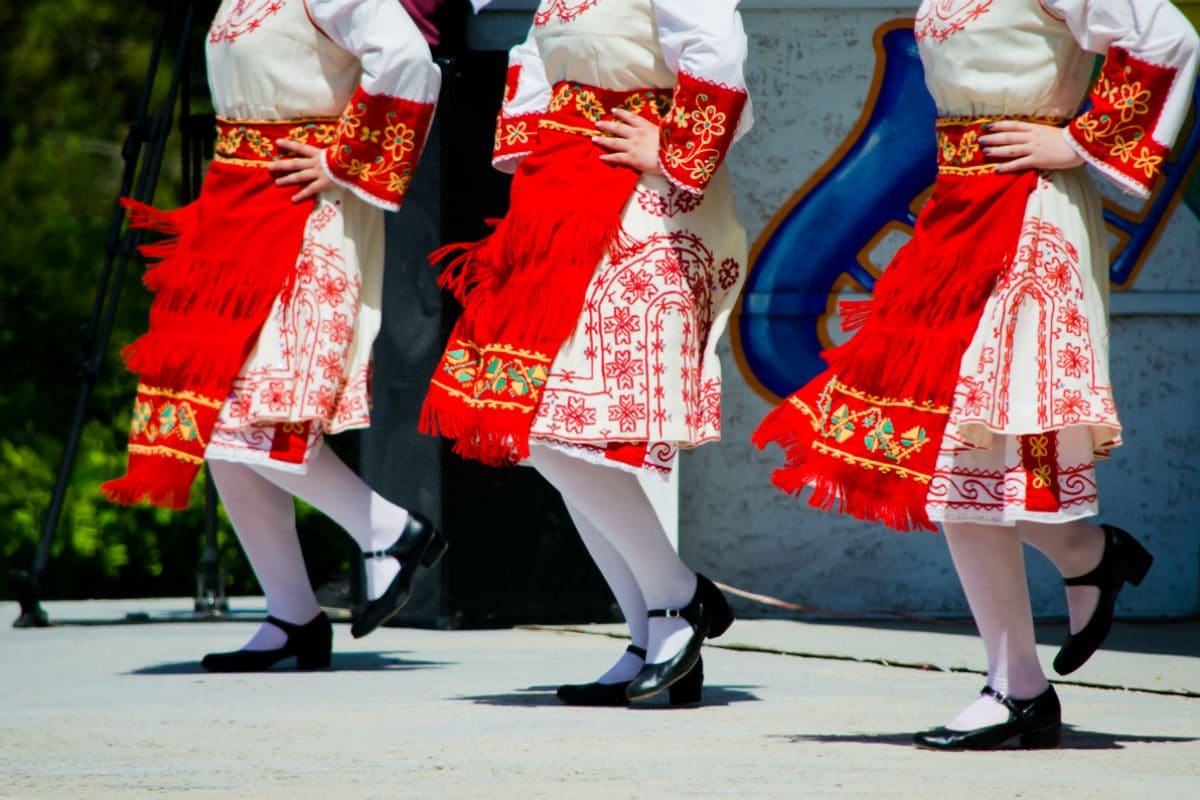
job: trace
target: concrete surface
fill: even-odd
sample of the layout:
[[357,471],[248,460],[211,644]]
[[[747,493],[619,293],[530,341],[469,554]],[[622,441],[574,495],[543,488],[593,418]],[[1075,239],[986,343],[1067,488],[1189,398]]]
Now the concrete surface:
[[[1183,798],[1200,796],[1200,700],[1185,695],[1200,688],[1198,625],[1121,625],[1111,650],[1080,671],[1078,680],[1141,687],[1153,691],[1100,689],[1069,683],[1058,686],[1070,725],[1061,751],[946,754],[911,749],[911,732],[945,721],[980,689],[980,675],[946,670],[980,668],[982,649],[965,626],[897,623],[742,621],[704,654],[709,682],[702,708],[671,710],[657,703],[631,709],[580,709],[561,706],[552,693],[558,683],[593,678],[622,648],[614,626],[450,632],[386,628],[359,642],[338,625],[331,671],[208,676],[196,663],[204,652],[238,647],[254,629],[262,600],[235,600],[235,622],[166,624],[187,618],[190,602],[182,599],[46,604],[56,627],[40,630],[13,630],[14,604],[0,605],[0,798],[470,798],[913,797],[1042,798],[1123,797]],[[151,624],[118,624],[130,614],[145,614]],[[872,663],[889,659],[924,669]]]

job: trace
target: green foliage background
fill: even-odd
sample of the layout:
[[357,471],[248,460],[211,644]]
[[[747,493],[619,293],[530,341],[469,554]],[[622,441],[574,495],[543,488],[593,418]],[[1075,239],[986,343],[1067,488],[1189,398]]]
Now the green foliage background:
[[[122,168],[120,152],[144,80],[160,4],[143,0],[24,0],[0,5],[0,269],[0,598],[12,598],[6,577],[10,569],[31,566],[78,392],[79,329],[90,313]],[[193,593],[203,520],[202,486],[197,485],[191,510],[181,513],[109,505],[98,492],[99,483],[123,473],[123,445],[135,381],[120,363],[118,352],[143,330],[150,298],[140,284],[140,264],[127,277],[113,340],[94,393],[63,516],[43,585],[43,598],[189,595]],[[313,579],[319,582],[346,567],[347,545],[330,522],[303,508],[300,520]],[[221,558],[233,592],[256,592],[257,587],[223,515],[220,526]],[[161,207],[173,207],[180,194],[177,144],[173,142],[155,201]],[[155,87],[159,97],[165,96],[167,68]]]

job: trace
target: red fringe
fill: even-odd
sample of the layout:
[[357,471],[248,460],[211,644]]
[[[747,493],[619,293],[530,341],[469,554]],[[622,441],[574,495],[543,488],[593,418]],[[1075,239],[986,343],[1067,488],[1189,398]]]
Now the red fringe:
[[[161,260],[148,266],[143,281],[155,295],[151,306],[148,332],[123,350],[127,367],[138,374],[140,384],[172,392],[188,392],[218,401],[225,396],[252,349],[276,298],[287,294],[295,278],[295,267],[312,203],[293,204],[288,187],[277,187],[267,170],[249,170],[217,163],[210,166],[198,201],[167,213],[128,199],[122,201],[129,212],[130,225],[163,233],[173,237],[144,246],[143,254]],[[104,485],[105,493],[116,502],[131,503],[146,499],[165,508],[185,508],[198,467],[167,455],[130,454],[128,475]],[[204,414],[198,441],[208,442],[216,414]],[[133,443],[170,447],[169,442],[131,439]]]
[[899,531],[908,532],[914,530],[937,531],[922,509],[929,485],[909,479],[891,482],[885,495],[881,495],[877,488],[862,483],[862,468],[830,458],[813,459],[811,422],[789,402],[785,401],[768,414],[756,430],[752,438],[753,443],[761,449],[773,441],[785,450],[785,464],[772,473],[772,483],[785,493],[797,496],[810,486],[814,490],[808,501],[811,506],[827,512],[843,513],[868,522],[877,522]]
[[174,221],[175,211],[162,211],[153,207],[129,198],[121,198],[120,203],[128,212],[129,227],[147,229],[158,232],[178,235],[180,226]]
[[512,411],[498,413],[494,411],[486,415],[486,419],[479,413],[465,413],[461,399],[444,392],[434,386],[428,394],[422,407],[418,424],[419,431],[428,435],[441,436],[453,441],[452,452],[461,457],[479,462],[492,467],[511,466],[529,457],[529,436],[530,420],[527,415]]
[[[598,263],[615,249],[630,246],[621,230],[621,215],[640,178],[638,171],[608,165],[598,158],[604,152],[586,137],[547,130],[541,132],[538,151],[522,160],[513,181],[508,214],[479,242],[448,245],[430,255],[434,264],[452,255],[438,282],[457,297],[465,308],[450,341],[473,342],[483,347],[495,344],[552,358],[575,329]],[[523,409],[484,408],[438,388],[435,381],[422,411],[420,430],[455,440],[455,453],[490,464],[512,464],[528,455],[528,437],[538,399],[536,395],[497,397],[507,403],[527,403]]]
[[842,300],[838,302],[839,314],[841,321],[841,328],[843,332],[851,332],[857,330],[863,326],[869,318],[872,302],[868,300]]
[[[832,379],[866,395],[951,407],[960,365],[996,281],[1015,253],[1028,199],[1037,179],[1036,172],[1017,175],[989,175],[952,178],[940,177],[933,198],[922,213],[912,240],[898,253],[876,285],[874,298],[870,302],[852,301],[843,304],[844,328],[860,330],[849,341],[822,354],[830,368],[792,396],[817,409],[817,398]],[[814,449],[814,423],[787,400],[765,418],[752,438],[760,449],[773,441],[785,449],[786,464],[773,474],[774,483],[789,494],[813,485],[812,505],[903,530],[935,530],[924,509],[928,484],[892,471],[862,467]],[[906,410],[904,417],[920,419],[929,443],[907,457],[905,468],[931,479],[948,414]],[[843,447],[854,447],[855,438]]]
[[140,456],[131,458],[126,476],[106,482],[100,486],[100,491],[112,502],[129,505],[147,502],[159,507],[174,510],[182,510],[188,507],[190,496],[190,488],[200,469],[200,465],[169,457],[153,457]]

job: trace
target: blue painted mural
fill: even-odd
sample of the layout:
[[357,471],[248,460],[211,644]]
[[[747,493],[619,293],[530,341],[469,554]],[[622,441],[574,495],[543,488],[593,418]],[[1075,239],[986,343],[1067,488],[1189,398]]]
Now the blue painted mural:
[[[759,238],[733,330],[735,355],[750,385],[770,400],[786,396],[823,370],[820,352],[831,344],[827,321],[836,311],[837,296],[844,292],[870,293],[882,265],[872,263],[871,254],[890,233],[910,234],[917,212],[931,190],[936,173],[935,108],[925,86],[911,20],[899,20],[882,25],[874,34],[875,75],[862,116],[837,152],[792,196]],[[1105,217],[1114,239],[1111,274],[1115,288],[1129,289],[1166,222],[1186,190],[1200,153],[1200,122],[1194,113],[1165,171],[1164,185],[1150,201],[1133,210],[1106,200]]]

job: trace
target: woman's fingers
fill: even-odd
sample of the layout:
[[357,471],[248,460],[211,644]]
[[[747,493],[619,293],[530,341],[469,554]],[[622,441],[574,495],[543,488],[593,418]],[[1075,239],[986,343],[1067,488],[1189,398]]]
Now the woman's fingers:
[[274,142],[280,149],[303,156],[312,157],[318,156],[321,152],[321,148],[287,139],[278,139]]
[[275,173],[287,173],[314,167],[314,160],[310,158],[297,158],[295,159],[287,159],[269,163],[267,167],[270,172]]
[[307,185],[304,189],[292,196],[292,202],[299,202],[316,196],[322,190],[318,181],[314,180]]
[[616,137],[627,139],[636,134],[636,129],[624,123],[601,120],[595,123],[597,129],[603,133]]
[[634,141],[628,138],[596,136],[592,138],[592,141],[599,146],[615,152],[626,152],[636,145]]
[[638,165],[633,156],[626,152],[620,152],[601,155],[600,160],[606,163],[614,165],[627,166],[637,169]]
[[634,113],[624,109],[615,108],[610,111],[616,119],[629,126],[635,128],[658,128],[654,123]]
[[314,165],[309,164],[306,167],[298,169],[280,177],[275,180],[276,185],[282,186],[314,181],[320,174]]
[[1031,149],[1027,143],[996,147],[987,147],[983,148],[983,153],[987,156],[1001,158],[1016,158],[1030,155]]
[[1024,144],[1030,141],[1031,137],[1029,132],[1016,132],[1002,133],[991,133],[980,136],[978,140],[980,144],[987,146]]
[[1033,127],[1033,123],[1024,122],[1017,120],[999,120],[994,122],[984,123],[983,128],[986,134],[1009,132],[1020,132],[1029,133]]

